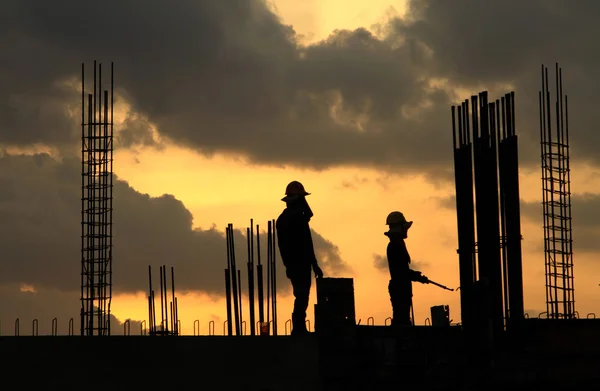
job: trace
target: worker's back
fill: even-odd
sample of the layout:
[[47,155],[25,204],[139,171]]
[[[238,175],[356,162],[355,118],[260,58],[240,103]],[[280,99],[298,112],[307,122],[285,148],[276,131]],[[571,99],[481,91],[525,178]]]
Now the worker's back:
[[406,247],[404,240],[401,239],[397,240],[391,240],[387,247],[387,252],[388,264],[390,272],[390,276],[393,281],[406,289],[411,290],[412,272],[409,267],[410,261],[410,256]]
[[315,257],[309,223],[309,218],[303,210],[288,207],[281,213],[276,222],[276,227],[279,247],[283,263],[288,267],[298,265],[311,265]]

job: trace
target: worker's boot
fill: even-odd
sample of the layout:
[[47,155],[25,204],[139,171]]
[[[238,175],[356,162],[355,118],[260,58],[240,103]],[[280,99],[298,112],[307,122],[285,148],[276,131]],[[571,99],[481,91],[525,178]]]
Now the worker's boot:
[[300,335],[304,335],[308,334],[308,330],[307,330],[305,321],[306,315],[305,313],[299,314],[293,313],[292,316],[292,328],[291,335],[295,336]]

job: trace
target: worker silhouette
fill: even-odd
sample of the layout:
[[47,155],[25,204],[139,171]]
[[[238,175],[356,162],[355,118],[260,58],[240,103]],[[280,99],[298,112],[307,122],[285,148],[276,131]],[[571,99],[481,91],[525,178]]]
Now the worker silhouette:
[[412,285],[412,281],[424,283],[428,281],[427,277],[416,271],[410,269],[409,267],[411,260],[406,245],[405,241],[408,231],[414,222],[407,221],[402,213],[398,211],[394,211],[389,214],[385,223],[390,227],[388,231],[384,233],[388,237],[390,241],[387,247],[387,255],[389,268],[391,277],[388,288],[393,311],[392,320],[392,326],[411,326]]
[[318,264],[314,250],[309,222],[313,215],[305,197],[310,194],[306,192],[303,185],[297,181],[292,181],[287,186],[285,196],[282,200],[287,206],[276,221],[276,229],[281,257],[286,270],[286,276],[290,279],[293,289],[293,293],[295,298],[292,316],[292,335],[307,334],[307,330],[305,321],[312,279],[311,270],[315,273],[316,278],[323,278],[323,273]]

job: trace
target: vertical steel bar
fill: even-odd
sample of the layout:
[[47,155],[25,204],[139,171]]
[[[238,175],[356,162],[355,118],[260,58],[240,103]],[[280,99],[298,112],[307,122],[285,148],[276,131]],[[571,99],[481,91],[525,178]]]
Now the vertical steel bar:
[[86,325],[85,314],[87,311],[85,288],[86,283],[85,279],[86,271],[86,243],[85,204],[86,196],[85,192],[86,148],[85,97],[85,66],[83,62],[81,65],[81,139],[82,143],[81,148],[81,229],[81,299],[80,322],[80,335],[84,337],[84,333]]
[[510,208],[507,208],[507,228],[508,248],[507,252],[508,260],[509,302],[511,325],[518,325],[524,318],[523,283],[520,211],[519,165],[518,154],[518,137],[516,133],[515,108],[515,95],[512,91],[507,97],[507,133],[507,148],[506,159],[508,160],[507,175],[509,187],[506,190],[506,201]]
[[272,278],[271,269],[272,265],[271,256],[272,248],[271,241],[272,237],[271,232],[271,221],[268,221],[267,236],[267,322],[271,325],[271,295],[272,291],[271,287],[272,281],[271,283]]
[[155,295],[155,291],[153,289],[152,294],[152,313],[153,317],[154,333],[156,334],[157,329],[156,316],[157,314],[155,304],[155,299],[156,299]]
[[228,226],[226,229],[226,237],[227,259],[227,267],[225,270],[225,278],[226,298],[227,320],[228,334],[230,337],[233,333],[232,314],[232,300],[231,277],[231,272],[230,274],[231,266],[231,259],[229,242],[230,240],[229,236],[230,234]]
[[152,278],[151,265],[149,265],[149,315],[149,319],[148,321],[150,325],[150,329],[152,333],[153,325],[153,314],[152,301],[151,303],[153,290],[152,287]]
[[242,287],[241,270],[237,269],[238,280],[237,278],[238,286],[239,304],[239,309],[240,325],[242,332],[240,335],[243,335],[243,326],[242,326],[244,322],[243,318],[243,314]]
[[228,335],[231,336],[233,332],[232,317],[231,310],[232,312],[231,293],[231,283],[230,270],[228,267],[225,271],[226,296],[227,321]]
[[162,266],[159,267],[160,281],[160,289],[161,309],[161,324],[160,322],[161,327],[161,331],[165,331],[165,320],[166,316],[164,312],[164,301],[165,303],[163,296],[163,270]]
[[230,223],[229,226],[230,235],[229,236],[230,241],[229,241],[231,261],[231,270],[233,294],[234,314],[235,319],[236,335],[241,335],[241,327],[240,310],[241,304],[239,301],[238,289],[237,272],[235,253],[235,248],[234,233],[233,224]]
[[[568,247],[570,277],[569,280],[570,284],[568,288],[571,294],[569,299],[570,307],[570,313],[574,315],[576,311],[575,306],[574,273],[573,250],[572,230],[571,203],[571,195],[570,154],[568,118],[568,98],[565,94],[564,98],[565,112],[565,129],[564,133],[565,137],[566,155],[566,209],[567,207],[566,216],[568,241],[567,239]],[[561,92],[562,90],[562,72],[561,74]]]
[[548,213],[547,206],[547,193],[546,189],[548,180],[547,175],[546,139],[546,114],[544,72],[544,67],[542,64],[541,69],[541,90],[538,95],[539,110],[540,138],[540,151],[542,178],[542,207],[544,238],[544,258],[546,301],[546,313],[550,316],[551,312],[549,296],[550,296],[550,292],[549,288],[550,284],[549,277],[549,261],[548,257],[549,251],[549,245],[548,241],[549,235]]
[[506,129],[506,102],[503,96],[500,101],[496,99],[496,118],[497,130],[496,132],[498,141],[497,148],[499,179],[500,207],[500,228],[501,250],[502,274],[502,284],[504,299],[504,318],[507,325],[509,322],[510,313],[509,302],[509,290],[507,249],[508,243],[506,221],[507,213],[506,209],[511,207],[507,206],[506,197],[507,173],[506,148],[506,141],[505,137]]
[[260,238],[260,233],[259,226],[257,223],[256,228],[256,235],[257,257],[257,274],[258,294],[259,320],[261,327],[264,322],[264,301],[263,270],[263,266],[261,263]]
[[96,220],[95,215],[97,198],[95,185],[97,173],[96,152],[98,148],[97,141],[97,128],[96,124],[97,102],[97,64],[94,60],[94,80],[92,102],[92,106],[91,129],[90,140],[92,147],[90,153],[90,158],[91,174],[88,180],[88,185],[90,189],[91,196],[88,208],[91,235],[90,236],[89,244],[91,257],[88,261],[89,263],[88,269],[90,273],[89,282],[91,286],[90,324],[90,335],[94,335],[95,330],[94,323],[95,312],[94,307],[96,303],[96,259]]
[[252,302],[251,298],[252,294],[251,287],[252,289],[252,271],[251,256],[252,258],[251,234],[250,236],[251,229],[247,228],[246,234],[247,242],[247,260],[248,258],[247,265],[248,289],[248,299],[249,311],[251,322],[250,320],[251,330],[251,335],[254,335],[254,319],[252,308]]
[[163,265],[163,270],[162,268],[163,273],[164,295],[164,299],[165,317],[164,321],[165,325],[165,335],[168,335],[169,329],[169,312],[168,295],[167,280],[166,265]]
[[272,225],[272,274],[272,290],[273,288],[272,296],[273,310],[272,308],[273,322],[273,335],[276,336],[278,335],[277,324],[277,293],[276,258],[277,260],[276,251],[276,233],[275,220],[272,220],[271,227]]
[[171,290],[171,294],[173,306],[171,310],[172,312],[171,317],[173,320],[172,326],[171,327],[172,332],[173,330],[174,335],[177,335],[177,320],[175,310],[176,297],[175,284],[174,268],[175,267],[171,266],[171,281],[172,285]]

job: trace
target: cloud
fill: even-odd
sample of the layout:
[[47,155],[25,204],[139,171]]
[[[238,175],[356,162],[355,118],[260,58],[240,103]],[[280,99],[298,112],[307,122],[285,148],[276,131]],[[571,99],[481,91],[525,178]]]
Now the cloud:
[[373,264],[376,269],[383,270],[381,271],[387,270],[388,266],[387,257],[381,255],[375,254],[373,254]]
[[[6,154],[0,157],[0,245],[3,250],[3,261],[0,265],[0,284],[21,283],[34,286],[40,290],[55,289],[64,292],[78,291],[80,282],[81,215],[80,162],[76,159],[66,158],[59,162],[47,154],[39,154],[34,156]],[[175,266],[176,287],[183,291],[202,291],[215,295],[222,295],[224,291],[223,271],[226,266],[226,258],[224,233],[214,227],[204,230],[193,228],[193,217],[183,204],[172,195],[153,197],[138,192],[118,177],[114,184],[114,217],[113,284],[116,292],[148,291],[148,264],[157,270],[160,265]],[[340,256],[338,247],[313,230],[315,248],[324,269],[333,274],[349,269]],[[238,268],[245,274],[246,253],[246,237],[236,228],[235,237]],[[278,287],[284,292],[290,287],[282,266],[278,268]],[[262,234],[261,239],[262,260],[266,259],[266,235]],[[279,254],[277,265],[281,265]]]
[[[600,250],[600,244],[597,239],[600,234],[600,194],[594,193],[584,193],[580,194],[573,194],[571,197],[572,210],[573,252],[596,252]],[[542,206],[541,202],[527,202],[521,201],[521,210],[522,216],[532,222],[538,223],[541,228],[543,224]],[[543,241],[539,245],[539,249],[543,251]]]
[[359,187],[368,183],[369,183],[369,179],[365,177],[359,177],[358,175],[354,175],[354,176],[348,179],[345,179],[341,181],[341,182],[336,188],[340,189],[351,190],[355,190],[359,189]]
[[352,273],[350,266],[343,261],[340,255],[339,248],[334,244],[312,229],[311,228],[311,233],[313,241],[313,244],[318,261],[326,275],[338,276],[345,274]]
[[437,202],[438,206],[442,208],[455,210],[456,208],[456,196],[454,194],[444,197],[437,197]]

